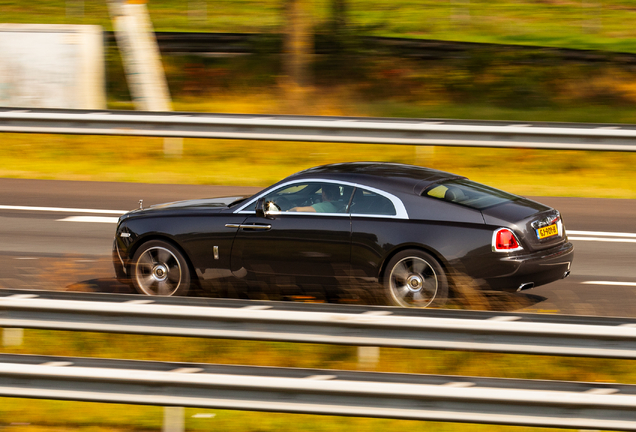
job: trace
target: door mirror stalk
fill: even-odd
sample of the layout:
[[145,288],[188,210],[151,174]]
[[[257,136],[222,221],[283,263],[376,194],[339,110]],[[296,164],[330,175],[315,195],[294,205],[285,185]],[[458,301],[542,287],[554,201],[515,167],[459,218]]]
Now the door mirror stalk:
[[256,203],[255,212],[257,217],[266,218],[265,205],[265,199],[263,198],[259,198]]

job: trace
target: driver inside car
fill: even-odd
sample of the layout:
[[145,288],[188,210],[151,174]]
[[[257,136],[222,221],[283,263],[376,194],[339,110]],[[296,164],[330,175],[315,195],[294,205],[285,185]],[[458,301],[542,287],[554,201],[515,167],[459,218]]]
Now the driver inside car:
[[299,207],[295,207],[288,210],[290,212],[306,212],[329,213],[339,213],[339,208],[334,203],[338,198],[340,194],[339,186],[332,184],[327,184],[322,187],[322,202],[316,203],[310,206]]

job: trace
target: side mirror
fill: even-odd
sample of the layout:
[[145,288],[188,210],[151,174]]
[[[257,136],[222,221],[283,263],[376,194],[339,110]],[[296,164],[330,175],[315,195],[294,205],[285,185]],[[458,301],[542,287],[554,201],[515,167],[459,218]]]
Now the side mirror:
[[265,199],[263,198],[259,198],[256,203],[255,210],[256,216],[259,217],[265,218],[266,217],[265,210]]
[[272,219],[273,215],[280,214],[281,209],[275,202],[270,200],[266,200],[263,198],[259,198],[256,203],[255,213],[257,217],[262,217]]

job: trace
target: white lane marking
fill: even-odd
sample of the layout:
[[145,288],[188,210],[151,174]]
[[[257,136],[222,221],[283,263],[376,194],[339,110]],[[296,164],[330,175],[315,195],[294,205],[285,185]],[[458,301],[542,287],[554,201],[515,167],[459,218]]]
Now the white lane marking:
[[488,318],[488,320],[493,321],[501,321],[505,322],[510,321],[515,321],[521,319],[521,317],[517,316],[496,316],[494,317]]
[[619,286],[625,286],[636,287],[636,282],[624,282],[604,281],[586,281],[581,284],[598,285]]
[[618,393],[619,391],[618,389],[610,388],[595,388],[585,391],[584,393],[590,394],[603,395],[608,395]]
[[71,208],[49,207],[18,206],[4,205],[0,205],[0,210],[9,210],[32,211],[41,211],[56,212],[79,213],[104,214],[123,214],[128,211],[122,210],[113,210],[91,209]]
[[215,414],[201,413],[197,413],[192,416],[192,418],[205,418],[205,419],[209,418],[213,418],[217,415]]
[[636,239],[620,238],[611,238],[589,237],[568,237],[569,240],[580,241],[586,241],[609,242],[613,242],[632,243],[636,243]]
[[609,237],[617,237],[636,238],[636,233],[629,233],[607,232],[589,231],[585,231],[567,230],[568,235],[596,236]]
[[476,385],[475,383],[469,382],[449,382],[442,384],[442,386],[447,387],[459,388],[463,388],[472,387]]
[[197,373],[201,372],[205,369],[200,368],[179,368],[171,370],[168,372],[177,373],[186,373],[184,374]]
[[8,298],[17,299],[25,299],[38,298],[39,296],[40,295],[32,294],[16,294],[8,297]]
[[302,379],[315,380],[332,380],[337,378],[337,376],[333,375],[310,375],[312,376],[307,376]]
[[118,217],[111,217],[89,216],[71,216],[62,219],[58,219],[55,221],[78,222],[101,223],[112,223],[116,224],[118,221]]

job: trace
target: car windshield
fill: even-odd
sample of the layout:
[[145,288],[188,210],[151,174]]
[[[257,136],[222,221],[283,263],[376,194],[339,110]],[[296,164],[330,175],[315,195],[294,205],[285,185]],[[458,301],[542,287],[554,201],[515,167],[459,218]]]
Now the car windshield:
[[444,182],[433,186],[425,191],[424,195],[450,202],[466,206],[474,209],[481,210],[508,202],[518,200],[520,197],[488,186],[465,179],[459,179]]

